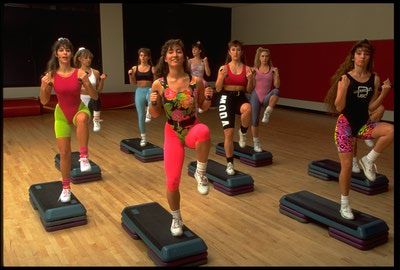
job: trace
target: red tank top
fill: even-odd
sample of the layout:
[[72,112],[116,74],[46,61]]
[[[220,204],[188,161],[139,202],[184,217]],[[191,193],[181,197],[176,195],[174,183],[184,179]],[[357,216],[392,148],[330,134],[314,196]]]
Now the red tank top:
[[74,116],[78,110],[81,102],[80,96],[81,84],[78,79],[78,69],[75,69],[71,75],[67,77],[63,77],[55,73],[54,80],[54,90],[57,96],[59,106],[63,112],[69,123],[71,123]]
[[223,85],[233,85],[242,86],[246,87],[247,85],[246,69],[246,65],[243,64],[242,71],[241,73],[237,75],[232,73],[229,67],[229,64],[227,64],[227,74],[228,74],[224,79]]

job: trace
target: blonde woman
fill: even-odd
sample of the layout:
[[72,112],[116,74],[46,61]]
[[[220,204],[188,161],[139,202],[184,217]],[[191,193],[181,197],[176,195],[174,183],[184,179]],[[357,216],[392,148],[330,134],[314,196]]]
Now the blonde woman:
[[258,132],[259,117],[262,106],[266,106],[262,120],[263,123],[268,123],[271,114],[279,98],[280,77],[278,68],[273,66],[269,49],[259,47],[257,50],[254,61],[255,79],[255,88],[251,95],[250,101],[252,109],[252,124],[251,129],[253,137],[254,151],[261,152],[262,150]]

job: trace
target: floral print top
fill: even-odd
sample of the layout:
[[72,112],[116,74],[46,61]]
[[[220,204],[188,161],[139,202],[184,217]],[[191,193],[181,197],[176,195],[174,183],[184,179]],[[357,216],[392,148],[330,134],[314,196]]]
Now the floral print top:
[[[164,78],[160,78],[159,81],[164,89],[162,97],[163,106],[167,116],[168,121],[175,131],[182,142],[184,142],[184,139],[188,131],[188,129],[196,123],[197,119],[196,109],[197,89],[195,80],[191,79],[190,83],[188,88],[179,92],[169,87],[167,82]],[[183,126],[179,122],[195,118],[192,124]]]

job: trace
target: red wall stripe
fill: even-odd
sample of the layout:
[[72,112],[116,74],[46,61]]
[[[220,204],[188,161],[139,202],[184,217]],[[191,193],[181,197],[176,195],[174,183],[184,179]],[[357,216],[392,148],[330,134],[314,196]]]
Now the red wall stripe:
[[[270,50],[274,66],[278,67],[281,78],[281,86],[280,91],[281,97],[309,101],[323,102],[328,89],[330,85],[330,79],[343,61],[356,41],[347,41],[343,42],[304,43],[300,44],[278,44],[244,45],[245,56],[247,65],[253,66],[256,49],[261,46]],[[375,50],[374,63],[375,61],[375,70],[380,77],[382,82],[388,77],[393,85],[394,77],[394,40],[371,40]],[[384,105],[387,110],[394,110],[394,90],[392,89],[384,101]]]

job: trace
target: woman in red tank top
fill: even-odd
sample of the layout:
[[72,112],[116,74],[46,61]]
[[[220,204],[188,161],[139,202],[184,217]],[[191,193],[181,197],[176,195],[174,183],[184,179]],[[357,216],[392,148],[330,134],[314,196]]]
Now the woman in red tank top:
[[241,126],[239,130],[239,143],[240,147],[245,147],[246,143],[246,136],[247,130],[251,123],[251,106],[244,92],[251,92],[254,87],[254,74],[252,69],[243,63],[243,58],[242,43],[236,40],[234,40],[228,43],[228,52],[226,64],[220,67],[215,85],[218,92],[222,91],[219,104],[219,115],[224,131],[224,147],[226,155],[227,163],[226,173],[229,175],[234,175],[235,173],[233,166],[233,154],[234,146],[233,142],[235,119],[236,114],[240,115],[241,122]]
[[76,134],[80,147],[80,163],[81,171],[90,171],[91,169],[88,157],[88,135],[89,137],[88,123],[90,115],[89,109],[81,102],[80,97],[81,86],[83,85],[89,94],[93,99],[97,100],[98,94],[90,82],[86,73],[80,69],[72,68],[73,47],[72,43],[66,38],[59,38],[54,44],[52,48],[52,56],[48,63],[46,75],[42,77],[40,91],[40,100],[43,105],[47,104],[50,98],[52,87],[57,95],[58,104],[56,106],[54,114],[55,118],[55,123],[54,127],[56,136],[58,149],[60,154],[60,169],[62,177],[63,190],[59,199],[63,202],[69,202],[71,199],[70,182],[71,160],[71,134],[72,124],[77,126]]

